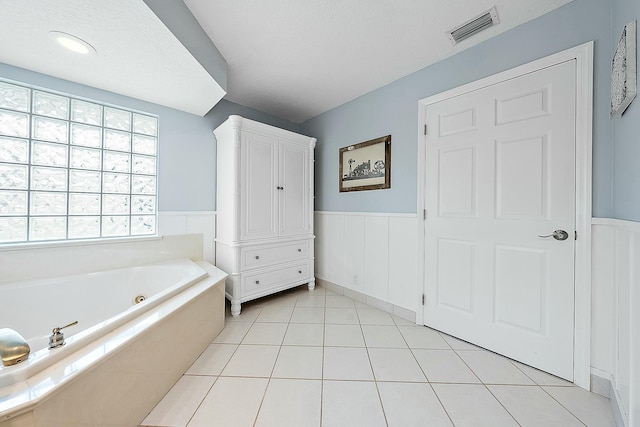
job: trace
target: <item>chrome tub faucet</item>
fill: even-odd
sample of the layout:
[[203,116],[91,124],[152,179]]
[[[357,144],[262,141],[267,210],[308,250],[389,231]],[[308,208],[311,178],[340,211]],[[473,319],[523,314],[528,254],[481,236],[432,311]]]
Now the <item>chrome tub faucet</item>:
[[49,338],[49,343],[48,347],[51,349],[59,347],[65,344],[65,340],[64,335],[61,331],[63,329],[78,324],[78,320],[61,327],[57,327],[52,330],[52,334]]

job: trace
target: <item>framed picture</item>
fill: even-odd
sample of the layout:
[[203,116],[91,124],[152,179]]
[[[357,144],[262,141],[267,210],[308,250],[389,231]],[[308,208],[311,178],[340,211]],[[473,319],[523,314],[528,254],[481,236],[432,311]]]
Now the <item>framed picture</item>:
[[391,172],[391,135],[378,138],[339,149],[339,191],[343,192],[369,190],[384,189],[390,188]]
[[612,63],[611,102],[611,118],[620,118],[624,112],[636,96],[637,92],[637,86],[636,21],[633,21],[625,26],[620,40],[615,51]]

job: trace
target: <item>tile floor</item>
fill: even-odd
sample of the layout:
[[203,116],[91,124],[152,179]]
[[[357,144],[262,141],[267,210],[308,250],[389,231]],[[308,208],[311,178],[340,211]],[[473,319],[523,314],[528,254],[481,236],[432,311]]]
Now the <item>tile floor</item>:
[[597,427],[616,426],[608,399],[586,391],[555,377],[425,327],[417,325],[320,287],[310,293],[305,286],[242,305],[242,314],[235,319],[228,314],[225,328],[143,422],[142,426],[234,426],[291,426],[300,427],[325,426],[473,426],[589,426]]

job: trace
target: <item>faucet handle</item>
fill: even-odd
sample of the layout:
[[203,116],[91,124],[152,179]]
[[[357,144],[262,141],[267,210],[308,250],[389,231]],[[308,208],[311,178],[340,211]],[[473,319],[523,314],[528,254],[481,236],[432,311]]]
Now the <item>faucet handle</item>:
[[59,347],[65,344],[64,334],[61,331],[62,329],[78,324],[78,320],[71,323],[61,327],[57,327],[52,330],[52,334],[49,338],[49,350],[54,348]]
[[61,327],[57,327],[52,330],[52,334],[56,335],[61,332],[59,331],[61,330],[71,326],[77,325],[79,321],[75,321]]

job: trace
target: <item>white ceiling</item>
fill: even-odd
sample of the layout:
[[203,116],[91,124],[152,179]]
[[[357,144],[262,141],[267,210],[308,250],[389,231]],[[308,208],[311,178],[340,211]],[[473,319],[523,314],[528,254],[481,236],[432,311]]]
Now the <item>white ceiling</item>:
[[[230,1],[185,0],[186,4],[228,63],[227,99],[295,122],[301,122],[445,58],[561,6],[572,0],[270,0],[234,0]],[[501,23],[453,47],[447,36],[448,31],[495,6]]]
[[[445,58],[565,4],[572,0],[185,0],[187,6],[228,63],[226,99],[295,122],[301,122]],[[0,61],[9,64],[193,113],[203,115],[224,95],[224,91],[142,0],[0,0]],[[447,32],[460,24],[481,14],[495,5],[500,19],[500,24],[454,47],[447,37]],[[57,46],[48,33],[51,29],[68,32],[86,40],[97,49],[98,54],[85,57],[70,53]]]
[[[141,0],[0,0],[0,61],[12,65],[200,115],[204,115],[225,95],[225,91]],[[84,56],[62,49],[49,33],[52,29],[70,33],[88,42],[97,50],[97,54]]]

